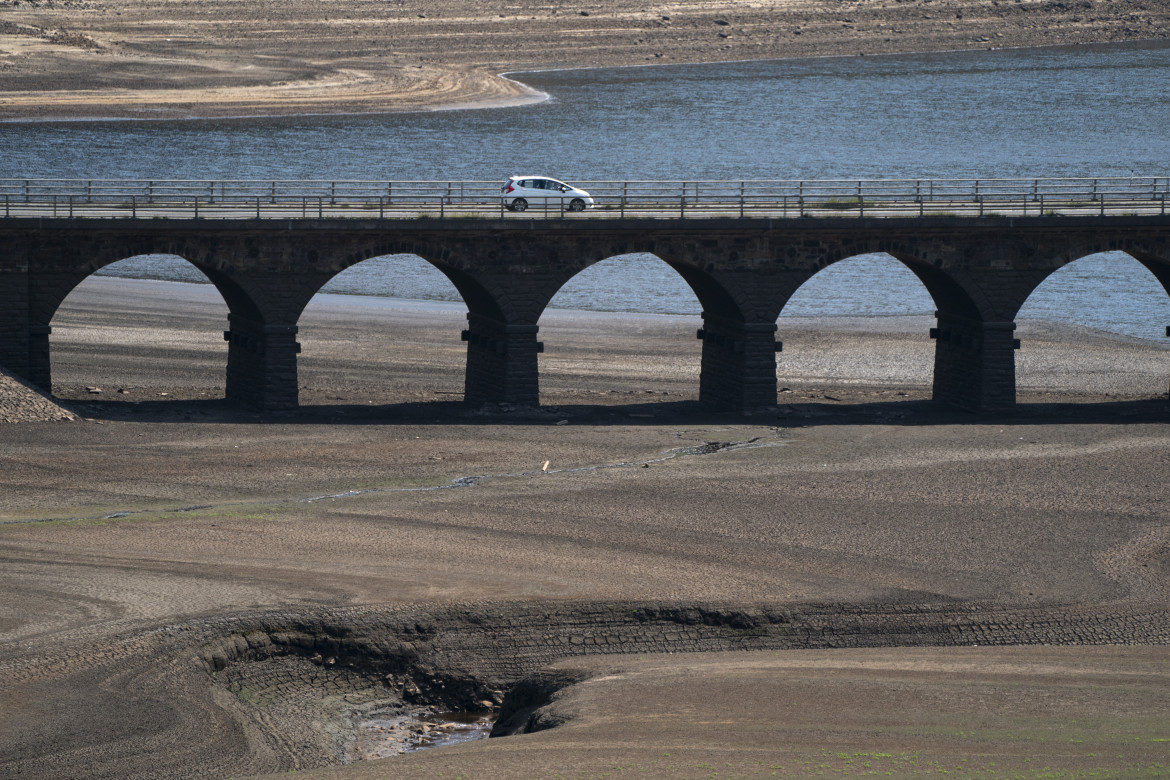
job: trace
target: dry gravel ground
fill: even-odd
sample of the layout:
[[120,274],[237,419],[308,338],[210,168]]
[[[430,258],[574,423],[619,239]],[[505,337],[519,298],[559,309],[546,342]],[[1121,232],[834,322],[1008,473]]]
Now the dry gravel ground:
[[[901,319],[834,329],[794,322],[785,335],[783,406],[754,417],[703,414],[694,404],[698,361],[692,323],[669,318],[560,315],[542,323],[544,411],[461,410],[461,311],[382,304],[354,308],[321,297],[302,320],[302,412],[265,418],[222,403],[224,310],[202,291],[94,280],[72,297],[53,323],[55,391],[82,419],[0,424],[0,777],[225,777],[328,765],[343,755],[353,710],[409,690],[402,677],[370,679],[329,664],[346,631],[378,634],[378,653],[424,652],[446,632],[467,642],[465,661],[501,685],[554,659],[608,609],[619,656],[565,659],[545,677],[578,680],[541,711],[549,731],[327,770],[342,777],[734,776],[888,774],[1165,776],[1166,772],[1170,437],[1165,423],[1166,351],[1147,344],[1039,325],[1020,334],[1021,415],[976,419],[926,405],[930,361],[923,322]],[[300,2],[248,3],[3,0],[0,4],[0,118],[147,117],[404,110],[537,99],[497,73],[505,70],[1058,44],[1167,38],[1170,6],[1149,0],[674,3],[541,4]],[[791,640],[822,649],[686,656],[649,651],[785,642],[785,624],[723,627],[718,609],[689,624],[666,618],[632,630],[628,599],[647,605],[755,604],[780,613],[811,602],[830,605],[791,629]],[[5,380],[3,409],[10,419],[54,416],[44,400]],[[1049,646],[828,649],[831,644],[971,644],[982,639]],[[302,655],[259,658],[271,638],[303,645]],[[407,492],[473,475],[486,478],[454,489]],[[874,615],[869,635],[849,632],[859,613]]]
[[555,665],[557,670],[578,673],[587,680],[565,691],[549,712],[568,721],[558,728],[520,737],[486,741],[342,769],[300,772],[298,777],[346,779],[468,777],[626,777],[741,778],[841,776],[1068,777],[1164,777],[1169,770],[1165,714],[1170,706],[1170,671],[1163,648],[973,648],[930,650],[901,648],[897,650],[829,651],[575,659]]
[[[625,768],[658,777],[955,772],[1037,777],[1056,771],[1156,777],[1167,770],[1170,568],[1170,431],[1166,421],[1167,350],[1141,342],[1037,324],[1020,355],[1031,403],[1018,414],[989,420],[929,405],[921,355],[931,345],[915,318],[792,328],[783,357],[791,402],[754,416],[703,413],[694,403],[698,346],[687,318],[557,313],[542,324],[545,409],[477,412],[456,404],[460,382],[459,308],[321,296],[302,319],[304,410],[264,417],[222,402],[224,310],[211,287],[93,278],[73,293],[53,322],[55,388],[81,419],[0,425],[0,777],[224,777],[327,766],[344,752],[349,711],[399,691],[329,666],[332,637],[378,635],[378,652],[425,652],[442,636],[500,689],[563,654],[584,652],[566,639],[604,631],[622,656],[565,659],[551,674],[587,681],[563,689],[541,717],[559,729],[337,768],[328,777],[601,777]],[[819,616],[730,629],[712,618],[620,626],[625,604],[731,604],[781,611],[826,604]],[[302,657],[263,659],[254,653],[283,631],[306,643]],[[755,647],[822,648],[681,657],[650,650]],[[1007,644],[1050,646],[891,648],[885,645]],[[872,612],[869,633],[848,628]]]
[[530,90],[497,74],[527,69],[886,53],[1164,39],[1170,34],[1170,5],[1154,0],[773,0],[649,3],[631,0],[566,4],[523,0],[469,3],[465,0],[334,0],[328,3],[288,0],[277,3],[213,2],[201,0],[0,0],[0,118],[166,117],[393,111],[511,103],[539,98]]

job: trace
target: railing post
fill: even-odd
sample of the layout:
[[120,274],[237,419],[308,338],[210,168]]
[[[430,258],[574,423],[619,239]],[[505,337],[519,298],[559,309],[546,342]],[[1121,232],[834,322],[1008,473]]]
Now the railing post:
[[318,213],[317,217],[319,220],[323,218],[323,198],[320,196],[318,196]]
[[383,196],[379,196],[379,219],[384,219],[385,203]]
[[270,202],[275,205],[276,199],[276,184],[274,180],[271,184]]
[[[132,194],[131,197],[132,215],[132,219],[136,219],[136,195]],[[72,215],[72,201],[70,205],[71,217]]]
[[198,195],[196,194],[194,198],[194,219],[199,219],[199,204]]
[[745,182],[741,181],[740,184],[740,196],[739,200],[740,210],[740,216],[741,220],[744,216],[745,204]]
[[255,199],[256,210],[255,211],[256,219],[260,219],[261,212],[260,205],[261,198],[258,194]]

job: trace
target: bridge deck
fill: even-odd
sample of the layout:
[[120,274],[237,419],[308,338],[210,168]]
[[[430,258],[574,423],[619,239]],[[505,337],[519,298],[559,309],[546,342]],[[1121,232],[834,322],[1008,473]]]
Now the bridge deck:
[[1170,177],[1131,177],[1127,178],[771,181],[582,181],[596,204],[584,213],[569,212],[568,198],[549,198],[521,214],[507,211],[498,183],[478,181],[420,182],[366,181],[245,181],[0,179],[0,213],[5,217],[177,218],[236,219],[246,217],[279,219],[376,218],[383,219],[451,218],[596,219],[651,218],[687,219],[753,217],[778,219],[812,217],[998,216],[1165,215],[1170,194]]

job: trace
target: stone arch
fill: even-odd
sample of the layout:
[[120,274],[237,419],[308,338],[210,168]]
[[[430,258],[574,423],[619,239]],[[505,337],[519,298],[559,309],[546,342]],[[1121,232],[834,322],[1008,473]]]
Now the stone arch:
[[55,270],[50,264],[35,271],[36,284],[30,294],[31,298],[30,315],[34,322],[47,325],[60,305],[76,286],[100,270],[117,262],[146,255],[167,255],[180,258],[204,274],[220,293],[231,312],[257,319],[264,319],[260,302],[263,297],[248,278],[231,273],[214,260],[214,256],[208,247],[180,239],[159,239],[151,237],[147,239],[114,243],[97,242],[85,263],[75,265],[63,263]]
[[[933,379],[933,345],[927,339],[929,326],[914,320],[915,332],[903,332],[907,321],[891,319],[890,315],[932,315],[938,305],[937,296],[922,280],[924,274],[935,288],[951,292],[944,275],[925,263],[904,253],[899,258],[887,252],[835,253],[830,262],[818,263],[818,269],[805,273],[785,302],[776,323],[786,344],[780,363],[780,374],[786,385],[859,382],[877,387],[913,392],[917,387],[929,387]],[[831,351],[825,352],[824,329],[839,327],[830,324],[834,315],[853,317],[881,317],[882,321],[863,327],[856,336],[874,339],[865,344],[865,361],[851,359],[848,340],[834,340]],[[801,325],[799,318],[814,318]]]
[[699,236],[651,235],[619,245],[599,247],[582,255],[574,265],[563,272],[547,295],[547,299],[568,280],[581,271],[613,256],[640,253],[652,255],[676,272],[700,302],[702,325],[695,334],[702,341],[699,399],[709,406],[735,409],[774,405],[776,400],[775,343],[776,319],[761,313],[770,311],[769,297],[770,281],[761,281],[753,267],[769,262],[765,252],[756,245]]
[[320,269],[291,299],[288,306],[289,314],[295,321],[308,303],[325,285],[340,273],[368,260],[393,255],[411,255],[419,258],[444,274],[457,290],[470,312],[496,317],[504,317],[507,306],[506,292],[490,282],[481,279],[467,267],[456,260],[457,252],[444,243],[409,239],[387,239],[364,244],[344,252],[313,254],[310,259]]
[[833,264],[865,254],[886,254],[897,260],[914,274],[924,286],[939,310],[970,319],[984,319],[992,316],[995,309],[986,292],[976,280],[955,266],[955,253],[941,251],[928,242],[923,243],[913,238],[868,238],[832,247],[822,255],[816,266],[801,283]]
[[971,267],[969,247],[940,249],[928,240],[920,241],[914,236],[849,240],[824,251],[788,296],[822,270],[838,262],[866,254],[883,253],[901,263],[921,282],[934,304],[937,327],[930,329],[930,336],[935,340],[932,387],[932,399],[972,410],[989,411],[1010,408],[1014,403],[1014,325],[995,305],[995,291],[986,288],[986,278]]
[[1092,256],[1112,252],[1122,252],[1137,262],[1152,274],[1166,292],[1170,296],[1170,254],[1165,255],[1148,249],[1143,242],[1122,240],[1076,244],[1051,259],[1051,264],[1035,277],[1030,284],[1021,286],[1014,302],[1013,317],[1040,286],[1051,278],[1054,274],[1079,261]]
[[[1163,257],[1131,248],[1088,253],[1079,257],[1061,257],[1061,264],[1045,275],[1043,281],[1033,287],[1016,312],[1026,333],[1019,359],[1021,385],[1032,391],[1106,394],[1142,398],[1167,392],[1167,353],[1163,351],[1170,315],[1170,265]],[[1060,331],[1039,323],[1046,321],[1119,333],[1118,341],[1108,345],[1091,337],[1075,346],[1076,362],[1063,358],[1067,351],[1045,352],[1040,345],[1068,338]],[[1127,336],[1147,341],[1128,340]]]
[[[48,389],[52,387],[52,348],[49,336],[52,331],[51,324],[63,305],[81,284],[95,276],[98,271],[116,263],[142,256],[138,255],[119,256],[116,249],[110,249],[92,258],[86,263],[68,270],[50,270],[37,273],[37,282],[33,287],[30,297],[31,358],[40,383]],[[255,307],[249,295],[216,269],[203,267],[187,258],[170,252],[152,252],[145,254],[165,254],[203,273],[216,289],[230,312],[234,303],[237,311],[253,311]]]
[[[480,309],[498,316],[498,308],[484,289],[461,269],[411,252],[383,253],[374,248],[347,256],[343,262],[330,261],[327,272],[313,280],[313,295],[298,307],[296,324],[303,346],[298,371],[302,386],[320,387],[330,385],[334,374],[348,372],[356,359],[377,368],[377,374],[353,373],[347,385],[358,389],[372,403],[397,403],[405,401],[403,394],[388,394],[388,387],[406,388],[412,401],[421,391],[433,398],[451,400],[465,374],[464,361],[450,354],[452,346],[461,346],[460,336],[473,309],[466,301],[469,294]],[[355,295],[374,296],[389,304],[389,297],[430,298],[426,290],[442,291],[434,306],[404,314],[402,305],[366,304]],[[351,302],[341,309],[320,299],[322,293],[339,294]],[[340,331],[320,327],[328,321],[344,325],[343,341],[331,342]],[[399,279],[418,281],[405,293],[399,288]],[[340,290],[330,283],[337,281],[343,284]],[[339,313],[344,316],[344,323],[336,318]],[[409,295],[414,289],[423,294]]]
[[[726,294],[710,283],[701,270],[666,260],[655,252],[631,252],[601,257],[584,256],[543,307],[539,324],[543,334],[547,330],[556,343],[541,367],[542,387],[550,382],[570,387],[577,392],[590,375],[563,366],[579,366],[581,360],[594,361],[596,344],[608,344],[611,355],[620,352],[642,353],[645,358],[627,363],[628,370],[610,373],[603,389],[608,392],[641,391],[681,373],[672,383],[677,388],[680,379],[683,386],[692,375],[696,392],[699,388],[701,349],[692,339],[704,313],[712,309],[727,310]],[[657,307],[657,313],[664,316],[654,321],[638,320],[637,341],[630,342],[625,329],[639,313],[644,313],[650,296],[675,305]],[[597,310],[597,314],[556,315],[554,307]],[[669,351],[670,359],[661,358],[663,349]],[[682,389],[684,398],[694,391]],[[657,387],[667,395],[672,394],[663,387]]]
[[641,254],[650,255],[677,273],[696,296],[704,312],[719,316],[742,321],[747,307],[736,286],[719,271],[705,266],[684,247],[673,246],[668,242],[650,236],[619,242],[590,243],[580,245],[566,244],[556,247],[557,261],[555,270],[532,280],[534,284],[526,292],[525,308],[534,321],[539,319],[550,302],[566,284],[583,272],[599,264],[615,258]]

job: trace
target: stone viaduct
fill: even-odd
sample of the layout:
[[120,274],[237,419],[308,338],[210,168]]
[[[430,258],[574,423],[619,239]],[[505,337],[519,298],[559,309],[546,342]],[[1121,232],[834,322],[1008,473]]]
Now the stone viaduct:
[[700,399],[711,406],[734,409],[773,405],[777,399],[777,317],[789,297],[815,273],[833,262],[864,253],[885,251],[913,270],[935,300],[937,321],[933,392],[935,400],[981,413],[1010,410],[1015,402],[1014,318],[1027,296],[1054,270],[1087,254],[1123,250],[1146,266],[1170,291],[1170,216],[1044,217],[924,217],[917,218],[685,219],[297,219],[0,219],[0,365],[38,385],[51,388],[49,327],[59,305],[77,284],[105,265],[137,255],[156,253],[180,255],[207,275],[229,307],[226,396],[266,411],[297,406],[297,321],[308,302],[330,278],[350,266],[376,256],[412,252],[433,264],[453,282],[467,305],[465,401],[538,404],[538,319],[564,282],[593,263],[622,253],[651,252],[675,269],[693,289],[703,308]]

